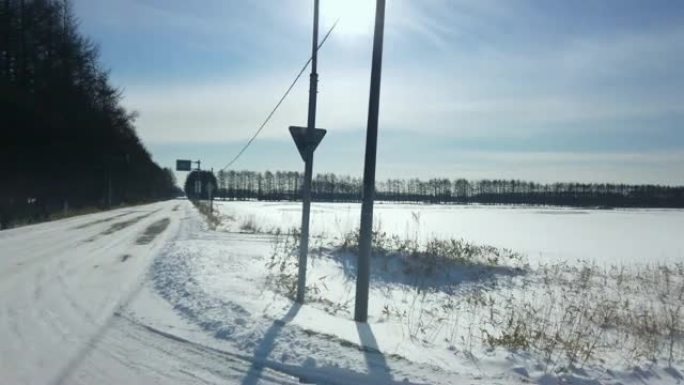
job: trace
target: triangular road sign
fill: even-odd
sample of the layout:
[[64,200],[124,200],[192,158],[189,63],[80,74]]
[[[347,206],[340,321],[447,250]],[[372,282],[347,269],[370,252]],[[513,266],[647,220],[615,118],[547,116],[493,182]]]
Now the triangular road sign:
[[315,128],[312,133],[309,141],[307,141],[307,137],[306,133],[307,129],[306,127],[290,126],[289,129],[298,150],[302,159],[306,161],[305,156],[307,147],[311,147],[313,152],[317,147],[325,135],[327,131],[325,129]]

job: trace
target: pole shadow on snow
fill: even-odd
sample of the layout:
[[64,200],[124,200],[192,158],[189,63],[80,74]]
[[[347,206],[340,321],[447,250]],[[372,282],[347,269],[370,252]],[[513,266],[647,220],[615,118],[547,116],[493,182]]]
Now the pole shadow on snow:
[[261,377],[264,368],[269,356],[273,349],[276,341],[282,328],[294,319],[301,307],[301,305],[295,302],[290,309],[281,319],[275,320],[265,334],[255,351],[251,366],[241,384],[244,385],[256,385]]
[[[300,382],[309,384],[332,385],[345,385],[349,384],[364,385],[421,385],[404,378],[400,381],[395,380],[391,374],[391,370],[384,354],[380,351],[376,339],[370,326],[365,323],[355,323],[359,337],[360,345],[356,347],[363,355],[367,368],[367,372],[358,372],[354,370],[341,367],[337,365],[331,366],[316,366],[316,362],[313,358],[309,358],[304,362],[303,366],[290,371],[294,372],[299,371]],[[346,344],[340,344],[349,350],[351,348]]]
[[301,308],[300,304],[294,303],[288,312],[280,319],[273,321],[272,325],[267,329],[262,339],[257,347],[251,360],[251,365],[240,385],[256,385],[264,377],[263,373],[264,369],[274,369],[299,378],[300,383],[313,384],[347,384],[410,385],[415,384],[405,379],[401,382],[393,380],[389,366],[384,355],[379,349],[376,339],[370,326],[364,323],[355,323],[360,341],[358,349],[364,356],[367,368],[367,373],[362,373],[338,367],[316,366],[316,360],[310,356],[303,364],[295,366],[280,364],[273,362],[269,362],[269,356],[273,352],[276,342],[281,336],[282,329],[294,319]]
[[389,367],[385,358],[378,347],[376,339],[370,327],[367,323],[362,323],[356,322],[356,325],[368,371],[369,376],[379,384],[389,384],[393,382]]

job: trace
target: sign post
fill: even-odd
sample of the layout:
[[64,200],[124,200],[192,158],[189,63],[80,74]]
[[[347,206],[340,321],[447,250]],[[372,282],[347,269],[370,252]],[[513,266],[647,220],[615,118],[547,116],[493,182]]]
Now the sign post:
[[208,183],[207,186],[208,198],[210,202],[210,215],[213,215],[213,183]]
[[303,204],[300,246],[298,266],[298,283],[296,297],[296,302],[303,303],[305,299],[306,277],[309,237],[312,174],[313,166],[313,152],[325,134],[325,130],[315,128],[317,96],[317,84],[318,80],[317,67],[318,32],[319,8],[319,0],[314,0],[314,12],[311,67],[307,127],[290,127],[290,131],[300,154],[305,162],[305,170],[302,191],[302,200]]
[[359,248],[355,304],[355,321],[367,323],[370,271],[370,258],[372,242],[373,210],[375,191],[375,179],[378,123],[382,60],[385,12],[385,0],[377,0],[376,5],[375,26],[372,59],[369,105],[363,185],[363,199],[362,203]]

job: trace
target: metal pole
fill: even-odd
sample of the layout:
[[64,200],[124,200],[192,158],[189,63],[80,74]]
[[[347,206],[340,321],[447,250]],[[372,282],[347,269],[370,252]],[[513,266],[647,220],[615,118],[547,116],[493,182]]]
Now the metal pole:
[[[303,303],[305,298],[307,261],[308,253],[310,213],[313,160],[313,147],[309,146],[306,151],[305,160],[305,167],[304,184],[302,189],[303,201],[301,232],[298,273],[298,282],[296,298],[296,302]],[[309,97],[307,131],[306,129],[307,141],[309,143],[315,127],[317,96],[317,83],[318,79],[317,68],[318,31],[319,9],[319,0],[314,0],[314,12],[311,67]]]
[[[210,209],[210,216],[213,216],[213,191],[214,187],[212,183],[211,182],[213,179],[214,178],[210,179],[209,187],[209,191]],[[211,174],[212,176],[214,175],[213,171],[213,167],[211,170]]]
[[385,10],[385,0],[377,0],[376,7],[374,38],[372,60],[370,92],[365,157],[363,188],[363,197],[361,215],[360,242],[359,247],[360,253],[358,261],[355,307],[355,321],[360,322],[366,322],[368,313],[369,282],[370,276],[370,258],[372,242],[373,209],[375,190],[375,181],[377,138],[381,76]]
[[210,205],[210,209],[209,216],[212,217],[213,217],[213,185],[210,183],[208,186],[208,196]]

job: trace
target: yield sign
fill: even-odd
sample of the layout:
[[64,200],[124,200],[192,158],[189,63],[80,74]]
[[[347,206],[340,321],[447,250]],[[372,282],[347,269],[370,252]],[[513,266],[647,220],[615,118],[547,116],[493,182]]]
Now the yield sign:
[[302,159],[306,161],[306,154],[307,148],[311,148],[312,153],[313,152],[326,134],[326,129],[315,128],[309,137],[307,137],[307,127],[291,126],[290,125],[289,129],[298,150]]

